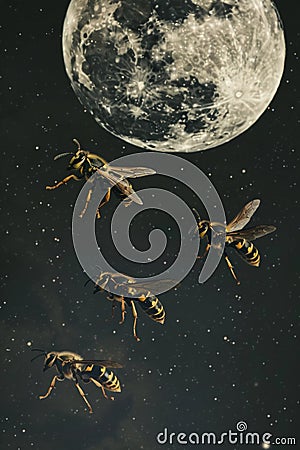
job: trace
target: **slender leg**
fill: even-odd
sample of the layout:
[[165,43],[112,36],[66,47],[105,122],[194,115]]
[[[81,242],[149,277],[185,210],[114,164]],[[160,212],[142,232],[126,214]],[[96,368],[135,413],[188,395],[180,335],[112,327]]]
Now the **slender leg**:
[[114,399],[114,397],[112,396],[108,397],[106,394],[105,390],[101,383],[96,380],[92,378],[90,378],[90,382],[91,380],[96,386],[101,388],[103,395],[106,398],[104,399],[109,399],[113,401]]
[[121,322],[120,320],[119,324],[123,324],[125,320],[126,307],[124,297],[122,297],[121,300]]
[[88,207],[88,205],[91,199],[92,194],[92,190],[91,188],[88,192],[88,193],[86,201],[85,206],[80,215],[80,218],[82,218],[86,212],[86,211]]
[[111,194],[111,188],[109,188],[105,196],[103,201],[102,201],[98,207],[97,214],[97,216],[98,220],[101,216],[100,212],[100,208],[102,208],[105,204],[109,202]]
[[79,382],[75,382],[75,385],[79,392],[86,404],[88,408],[90,413],[94,413],[93,412],[92,408],[90,404],[86,398],[86,396],[84,392],[78,383]]
[[207,254],[211,246],[211,244],[209,243],[207,243],[204,253],[201,255],[197,256],[197,259],[203,259]]
[[47,393],[45,395],[41,395],[40,394],[39,399],[44,399],[48,397],[51,393],[53,389],[58,378],[58,377],[59,376],[55,375],[52,380],[48,389]]
[[[109,277],[106,278],[102,284],[99,284],[101,280],[102,282],[102,277],[100,274],[100,277],[96,280],[95,285],[96,286],[97,286],[97,291],[94,292],[98,292],[98,290],[105,290],[105,288],[109,281]],[[94,288],[96,289],[96,287]]]
[[131,304],[133,317],[134,318],[133,325],[133,333],[134,337],[139,343],[140,339],[137,335],[136,333],[136,329],[137,319],[138,317],[134,302],[135,301],[131,300]]
[[125,199],[123,203],[126,208],[130,206],[133,202],[133,200],[129,198]]
[[229,269],[230,269],[231,273],[237,284],[238,285],[240,285],[240,281],[237,278],[235,273],[233,269],[233,266],[230,261],[226,253],[224,253],[225,259]]
[[73,174],[69,176],[68,176],[61,181],[56,184],[57,185],[51,186],[46,186],[47,191],[48,190],[52,190],[57,188],[64,184],[68,183],[71,179],[73,179],[77,181],[80,181],[81,179],[75,175]]

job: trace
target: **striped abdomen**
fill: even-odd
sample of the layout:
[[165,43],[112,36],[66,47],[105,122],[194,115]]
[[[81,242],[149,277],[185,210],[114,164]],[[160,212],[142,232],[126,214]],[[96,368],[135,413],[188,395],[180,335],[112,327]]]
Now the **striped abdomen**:
[[142,296],[138,298],[139,303],[141,307],[148,316],[153,320],[162,324],[164,323],[165,319],[165,311],[163,306],[157,297],[153,295],[149,295],[151,296]]
[[248,264],[258,267],[260,263],[260,255],[258,249],[256,248],[252,242],[248,241],[245,239],[241,239],[233,242],[228,245],[231,246],[235,248],[236,250]]
[[106,389],[115,392],[121,392],[121,387],[120,382],[116,375],[110,370],[104,366],[91,365],[85,368],[81,375],[83,380],[87,382],[90,377],[96,380]]

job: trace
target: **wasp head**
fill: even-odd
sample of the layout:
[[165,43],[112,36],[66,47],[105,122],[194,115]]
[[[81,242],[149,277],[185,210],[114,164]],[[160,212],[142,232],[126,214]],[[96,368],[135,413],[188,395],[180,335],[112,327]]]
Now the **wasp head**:
[[88,152],[80,149],[75,153],[71,159],[67,168],[68,170],[73,169],[78,170],[85,162],[88,158]]
[[54,160],[56,160],[69,155],[73,155],[69,162],[67,169],[73,169],[78,170],[82,165],[88,158],[88,156],[89,152],[82,150],[79,142],[75,139],[73,139],[73,141],[77,146],[77,151],[73,153],[74,152],[67,152],[59,154],[54,157]]
[[41,352],[38,355],[31,359],[31,362],[35,360],[40,357],[43,357],[44,355],[44,366],[43,371],[47,370],[48,368],[52,367],[55,362],[57,358],[57,352],[47,352],[41,349],[32,349],[31,351],[37,352]]
[[210,222],[206,220],[201,220],[198,224],[198,231],[200,238],[202,238],[207,234],[210,229]]
[[57,352],[50,352],[45,354],[44,364],[43,371],[45,371],[52,367],[55,363],[57,359]]

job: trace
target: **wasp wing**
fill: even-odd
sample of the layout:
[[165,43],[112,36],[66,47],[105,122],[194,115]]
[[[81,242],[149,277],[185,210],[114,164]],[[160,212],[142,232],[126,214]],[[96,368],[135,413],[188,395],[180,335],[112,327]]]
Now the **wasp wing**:
[[124,367],[120,364],[116,362],[109,360],[95,360],[91,359],[89,360],[73,360],[71,361],[71,365],[76,364],[93,364],[97,366],[104,366],[110,368],[120,368]]
[[106,169],[109,173],[113,173],[122,178],[122,179],[127,178],[137,178],[145,176],[157,174],[155,173],[157,172],[153,169],[144,167],[119,167],[107,165]]
[[109,181],[112,185],[113,186],[117,185],[116,186],[125,196],[129,196],[130,194],[130,200],[131,200],[138,204],[142,205],[143,203],[141,199],[133,189],[127,180],[125,176],[117,174],[116,175],[110,171],[108,170],[104,170],[98,169],[98,173]]
[[128,285],[138,289],[146,289],[150,291],[154,288],[155,289],[162,289],[166,288],[171,285],[170,284],[174,282],[174,280],[161,280],[157,281],[152,281],[146,282],[148,281],[142,282],[144,281],[134,283],[134,284]]
[[155,295],[151,292],[156,289],[160,290],[160,289],[164,290],[171,289],[173,286],[174,281],[172,280],[161,280],[157,281],[148,281],[150,282],[144,281],[133,283],[122,283],[118,286],[125,290],[123,294],[125,298],[127,293],[127,296],[129,292],[133,295],[139,295],[137,296],[146,295]]
[[227,232],[231,232],[243,229],[250,220],[253,215],[259,206],[260,205],[260,201],[259,199],[255,199],[250,202],[246,204],[233,220],[228,224],[226,228]]
[[275,231],[276,227],[275,226],[267,225],[262,225],[251,228],[247,229],[248,230],[235,231],[227,233],[226,237],[226,241],[229,242],[233,242],[237,240],[244,239],[249,240],[247,241],[252,241],[259,238],[271,233]]
[[[151,292],[152,288],[158,289],[162,289],[169,288],[171,284],[173,284],[174,280],[167,279],[163,280],[154,281],[140,281],[136,282],[133,278],[125,274],[110,273],[110,279],[108,284],[111,283],[117,287],[125,289],[124,290],[123,294],[125,297],[127,292],[128,294],[129,289],[134,290],[139,293],[144,293]],[[96,282],[95,285],[99,287],[99,283]]]
[[97,281],[98,282],[108,279],[110,281],[120,284],[124,282],[125,283],[133,283],[134,281],[134,279],[128,275],[122,273],[106,272],[100,272]]

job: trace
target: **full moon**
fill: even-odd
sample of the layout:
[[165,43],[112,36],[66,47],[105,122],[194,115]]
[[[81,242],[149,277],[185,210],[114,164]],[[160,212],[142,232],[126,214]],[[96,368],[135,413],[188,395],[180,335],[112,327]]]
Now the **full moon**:
[[127,142],[146,149],[168,152],[192,152],[212,148],[231,140],[245,131],[258,119],[270,103],[278,88],[284,68],[285,48],[283,28],[277,11],[271,0],[161,0],[71,0],[65,19],[63,33],[63,52],[66,69],[74,91],[82,104],[102,127]]

